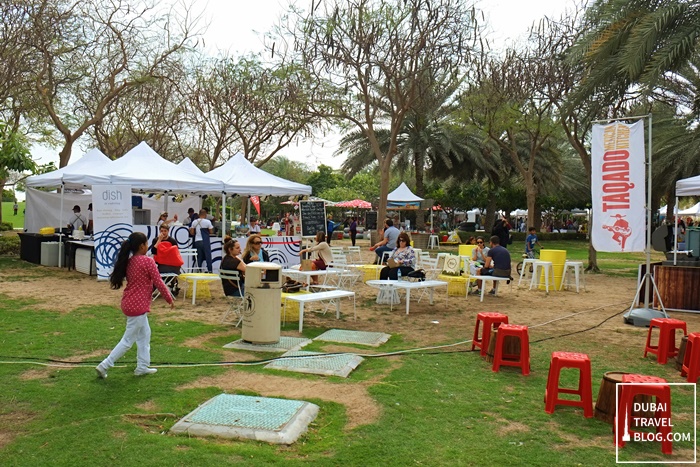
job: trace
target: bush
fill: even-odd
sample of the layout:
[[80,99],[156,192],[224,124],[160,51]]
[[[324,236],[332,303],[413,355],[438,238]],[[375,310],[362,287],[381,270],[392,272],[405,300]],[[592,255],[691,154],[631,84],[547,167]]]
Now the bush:
[[[539,241],[544,241],[577,240],[586,241],[587,239],[585,233],[578,233],[538,232],[537,235]],[[491,235],[491,232],[469,232],[458,230],[457,232],[460,238],[461,243],[465,243],[472,236],[476,237],[481,236],[488,242]],[[513,244],[524,243],[528,233],[510,231],[510,233],[513,240]]]
[[10,222],[0,222],[0,231],[9,231],[13,230],[13,224]]
[[15,235],[11,235],[7,236],[0,236],[0,256],[19,256],[20,250],[20,240],[19,236]]

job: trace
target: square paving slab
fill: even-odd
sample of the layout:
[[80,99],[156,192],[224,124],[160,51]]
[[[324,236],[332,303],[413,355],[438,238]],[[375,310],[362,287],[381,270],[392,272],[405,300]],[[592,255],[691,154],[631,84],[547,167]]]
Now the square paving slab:
[[387,342],[391,335],[385,333],[375,332],[354,331],[350,330],[331,329],[313,339],[315,340],[342,343],[348,343],[366,345],[377,347]]
[[[265,368],[323,375],[328,376],[334,376],[347,377],[364,359],[356,355],[348,354],[323,356],[328,354],[305,351],[290,351],[282,355],[282,358],[274,361],[265,366]],[[283,358],[285,357],[309,357],[307,358]]]
[[254,344],[240,339],[223,346],[224,348],[246,350],[262,352],[286,352],[290,350],[297,350],[307,345],[312,342],[310,339],[284,336],[281,336],[279,343],[267,344]]
[[317,416],[319,408],[314,404],[303,401],[225,394],[220,394],[204,403],[176,423],[170,431],[177,434],[186,434],[194,436],[215,436],[227,438],[249,439],[276,444],[293,444],[307,429],[309,424]]

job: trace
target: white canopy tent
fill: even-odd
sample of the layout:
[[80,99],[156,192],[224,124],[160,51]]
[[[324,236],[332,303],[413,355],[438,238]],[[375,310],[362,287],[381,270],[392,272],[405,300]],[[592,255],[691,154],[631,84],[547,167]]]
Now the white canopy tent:
[[[52,172],[28,177],[25,182],[27,187],[37,188],[41,187],[48,188],[61,188],[60,206],[58,227],[63,227],[64,199],[65,188],[77,188],[90,187],[94,184],[105,183],[109,183],[109,179],[105,173],[107,167],[111,164],[111,160],[98,149],[94,148],[82,156],[78,161]],[[59,254],[59,266],[61,266],[62,258]]]
[[185,157],[181,162],[177,164],[178,166],[191,173],[197,174],[200,175],[205,173],[188,158],[190,157]]
[[226,225],[226,194],[233,194],[244,196],[274,196],[311,195],[312,187],[283,179],[271,174],[255,166],[239,153],[234,156],[221,166],[210,171],[204,175],[225,183],[226,190],[223,194],[223,212],[222,227]]
[[[416,209],[420,207],[420,202],[425,200],[424,199],[414,194],[407,186],[403,181],[397,188],[387,195],[387,210],[395,209],[399,209],[403,207],[412,206]],[[433,209],[430,209],[430,219],[431,229],[433,229]]]
[[679,212],[678,211],[678,215],[683,216],[700,216],[700,202],[692,206]]
[[417,196],[408,188],[403,181],[395,190],[388,194],[387,199],[387,203],[413,203],[423,201],[424,199]]
[[[680,180],[676,182],[676,200],[675,204],[676,210],[679,203],[678,197],[682,196],[700,196],[700,174],[692,177]],[[674,222],[674,266],[677,262],[678,238],[678,222]]]
[[71,188],[76,188],[89,187],[94,184],[105,183],[109,183],[108,175],[104,175],[107,168],[112,161],[98,149],[94,148],[86,153],[78,160],[74,163],[49,173],[31,176],[26,179],[26,186],[36,188],[56,188],[64,186]]

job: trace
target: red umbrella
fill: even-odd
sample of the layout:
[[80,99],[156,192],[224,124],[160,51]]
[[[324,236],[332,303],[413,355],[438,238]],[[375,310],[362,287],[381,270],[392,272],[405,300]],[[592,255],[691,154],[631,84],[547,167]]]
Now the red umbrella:
[[334,207],[348,208],[363,209],[371,209],[372,207],[371,203],[360,199],[354,199],[356,200],[337,202]]

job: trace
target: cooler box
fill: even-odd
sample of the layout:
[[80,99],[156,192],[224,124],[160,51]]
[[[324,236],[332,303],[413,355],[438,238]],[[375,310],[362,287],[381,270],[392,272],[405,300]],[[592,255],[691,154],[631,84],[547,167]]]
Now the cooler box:
[[58,267],[59,242],[42,242],[41,247],[40,264],[43,266],[54,267]]
[[700,227],[690,227],[686,229],[686,239],[685,244],[687,250],[693,250],[692,257],[700,257]]

